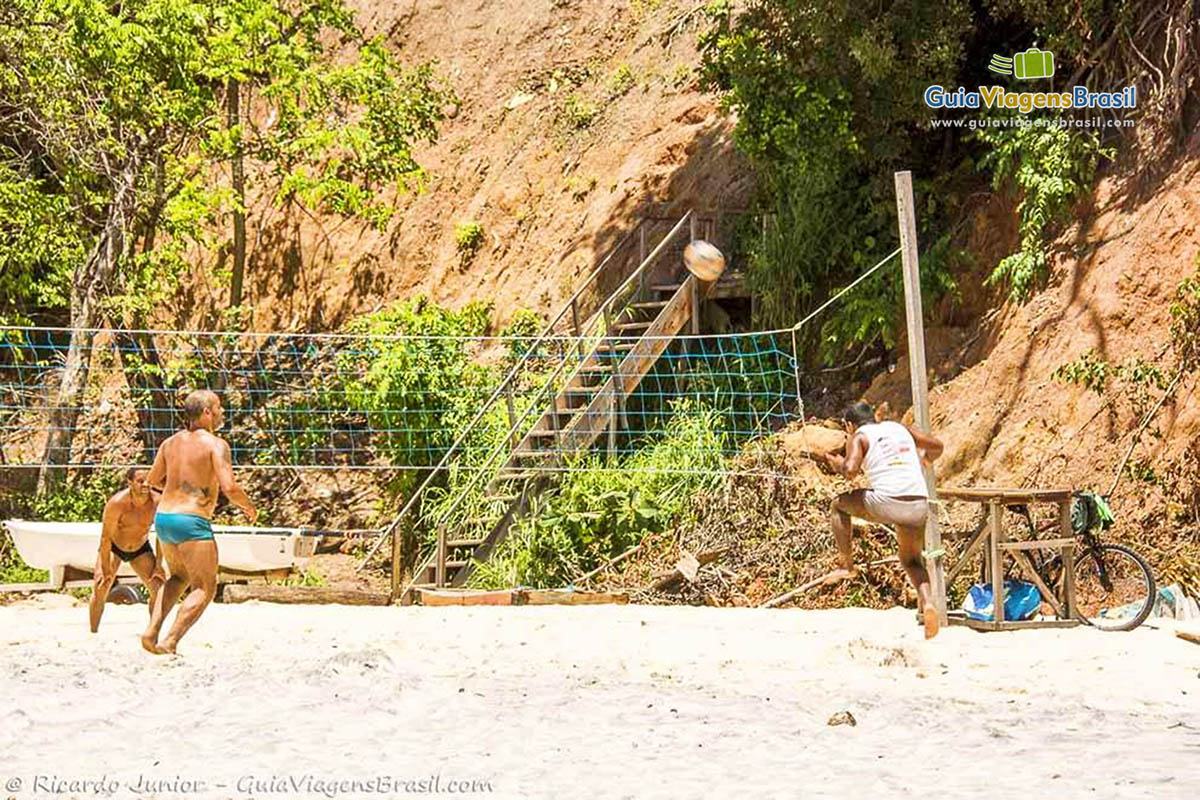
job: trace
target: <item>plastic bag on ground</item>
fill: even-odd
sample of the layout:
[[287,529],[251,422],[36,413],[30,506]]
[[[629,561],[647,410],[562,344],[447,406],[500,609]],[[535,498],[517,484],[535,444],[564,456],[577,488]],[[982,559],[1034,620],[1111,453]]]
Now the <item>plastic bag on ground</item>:
[[[1015,580],[1004,581],[1005,595],[1004,612],[1006,621],[1028,620],[1036,615],[1043,599],[1034,583]],[[988,584],[975,584],[969,590],[962,606],[963,611],[972,619],[987,621],[994,621],[994,604],[992,586]]]

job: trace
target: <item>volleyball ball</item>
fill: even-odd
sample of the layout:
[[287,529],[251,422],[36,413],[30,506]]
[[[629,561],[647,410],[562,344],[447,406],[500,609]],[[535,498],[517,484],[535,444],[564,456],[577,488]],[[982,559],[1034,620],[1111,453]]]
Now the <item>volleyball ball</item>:
[[708,282],[717,280],[724,270],[725,266],[725,259],[723,255],[714,245],[702,240],[696,240],[691,242],[685,247],[683,256],[685,265],[688,271],[700,280]]

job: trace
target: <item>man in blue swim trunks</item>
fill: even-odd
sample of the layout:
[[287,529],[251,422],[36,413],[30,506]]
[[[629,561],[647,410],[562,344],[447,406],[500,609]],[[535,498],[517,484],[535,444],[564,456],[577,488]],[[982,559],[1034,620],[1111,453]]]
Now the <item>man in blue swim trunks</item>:
[[[234,478],[229,444],[213,433],[222,426],[224,415],[219,398],[209,390],[196,390],[187,396],[183,407],[188,428],[173,435],[160,446],[149,477],[150,486],[164,488],[155,518],[155,532],[171,574],[157,597],[149,626],[142,636],[142,647],[155,654],[174,654],[179,641],[198,619],[215,595],[217,582],[218,552],[212,531],[211,519],[220,493],[244,511],[253,525],[258,511]],[[173,626],[160,644],[159,637],[165,618],[185,589],[189,590],[178,610]]]

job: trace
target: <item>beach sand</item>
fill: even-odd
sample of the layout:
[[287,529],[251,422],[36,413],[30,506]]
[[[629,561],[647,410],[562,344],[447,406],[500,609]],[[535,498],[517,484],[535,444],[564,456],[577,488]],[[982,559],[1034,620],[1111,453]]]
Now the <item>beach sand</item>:
[[[489,781],[491,789],[458,796],[517,798],[649,798],[998,797],[1013,791],[1032,797],[1194,798],[1200,789],[1200,648],[1159,629],[1114,634],[1082,629],[983,634],[955,627],[926,643],[909,609],[814,611],[658,607],[392,608],[250,604],[212,606],[172,658],[150,656],[138,647],[145,606],[108,606],[99,635],[87,633],[87,609],[55,596],[0,608],[0,787],[0,797],[96,797],[93,787],[63,781],[99,780],[117,796],[219,798],[420,796],[416,782],[388,791],[322,782],[439,779],[443,795],[451,780]],[[831,715],[850,711],[858,725],[829,726]]]

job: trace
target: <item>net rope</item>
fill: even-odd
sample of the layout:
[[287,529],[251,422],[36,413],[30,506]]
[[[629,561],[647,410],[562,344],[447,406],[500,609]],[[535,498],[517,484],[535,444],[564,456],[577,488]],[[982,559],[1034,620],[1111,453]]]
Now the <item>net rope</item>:
[[[714,459],[736,456],[752,440],[780,429],[804,414],[796,331],[896,256],[897,249],[791,328],[755,332],[657,337],[589,332],[579,336],[452,336],[411,333],[278,333],[0,327],[0,467],[122,468],[148,465],[158,444],[184,426],[180,403],[188,390],[211,389],[223,400],[226,422],[220,434],[230,442],[238,469],[430,470],[450,455],[456,470],[495,470],[523,443],[544,455],[529,468],[558,472],[599,467],[578,461],[590,449],[627,462],[649,444],[670,436],[682,442],[678,464],[641,467],[682,473],[713,470]],[[64,363],[73,337],[89,366],[81,402],[71,407],[58,406]],[[549,435],[547,411],[556,402],[569,427],[603,432],[589,438]],[[69,452],[50,452],[46,445],[56,417],[71,432]],[[640,364],[627,354],[663,350]],[[611,402],[595,402],[607,392]]]

